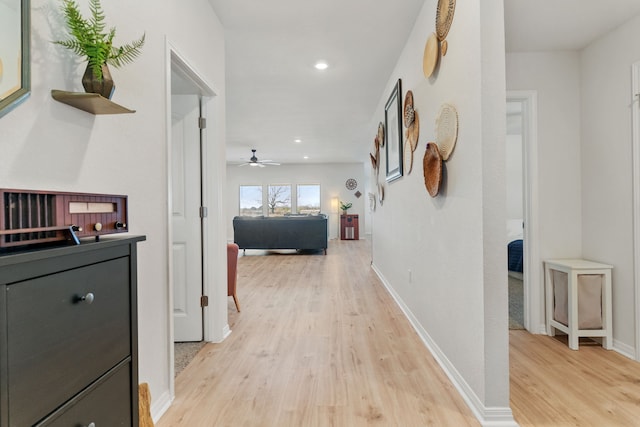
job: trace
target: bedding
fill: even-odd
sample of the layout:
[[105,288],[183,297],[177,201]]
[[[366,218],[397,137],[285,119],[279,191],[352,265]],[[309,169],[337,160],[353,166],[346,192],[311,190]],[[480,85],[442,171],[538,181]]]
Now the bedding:
[[523,273],[523,239],[518,239],[512,241],[508,243],[508,270]]
[[522,218],[517,218],[515,219],[508,219],[506,224],[507,232],[508,256],[508,271],[523,273],[523,228],[524,224]]

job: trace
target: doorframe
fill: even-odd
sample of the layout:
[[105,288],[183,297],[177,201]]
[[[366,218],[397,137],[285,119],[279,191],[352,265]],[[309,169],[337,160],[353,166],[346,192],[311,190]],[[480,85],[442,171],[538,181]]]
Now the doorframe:
[[523,128],[523,192],[524,204],[523,208],[524,232],[523,244],[524,256],[523,282],[525,299],[524,304],[524,326],[527,331],[537,334],[547,334],[544,318],[542,314],[542,303],[544,299],[544,286],[541,280],[543,276],[539,250],[539,241],[538,162],[538,154],[537,131],[538,127],[537,108],[537,91],[507,91],[507,102],[520,102],[522,106]]
[[[169,359],[167,368],[170,394],[170,399],[173,400],[175,395],[175,381],[174,326],[173,312],[174,308],[173,291],[173,258],[172,253],[173,231],[171,220],[173,210],[172,201],[172,135],[171,104],[172,97],[171,88],[171,76],[174,71],[178,71],[198,88],[200,92],[200,115],[207,120],[207,103],[215,97],[216,93],[211,87],[165,37],[165,91],[167,103],[166,108],[166,156],[167,180],[165,184],[167,189],[167,239],[166,243],[167,259],[167,278],[168,286],[167,291],[168,333],[167,342]],[[209,259],[209,230],[207,216],[201,220],[201,227],[203,294],[208,295],[215,295],[215,286],[212,282],[207,260]],[[209,170],[207,158],[207,140],[206,129],[201,129],[200,134],[201,156],[201,171],[202,181],[201,185],[202,199],[202,206],[208,206],[208,189],[206,179]],[[216,304],[203,308],[203,332],[205,341],[210,339],[210,317],[215,317]]]
[[633,256],[635,307],[635,360],[640,361],[640,258],[640,154],[640,61],[632,63],[632,86],[631,101],[632,129],[633,197]]

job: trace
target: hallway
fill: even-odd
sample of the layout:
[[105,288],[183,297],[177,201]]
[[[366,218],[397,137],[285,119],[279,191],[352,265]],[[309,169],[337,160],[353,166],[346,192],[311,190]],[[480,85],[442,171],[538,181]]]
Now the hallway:
[[156,426],[370,426],[479,426],[478,422],[428,351],[370,267],[369,241],[332,241],[326,254],[294,254],[290,251],[270,252],[268,256],[254,255],[259,251],[249,251],[239,261],[238,295],[243,312],[237,313],[229,297],[229,321],[232,333],[222,344],[207,344],[176,380],[176,400]]

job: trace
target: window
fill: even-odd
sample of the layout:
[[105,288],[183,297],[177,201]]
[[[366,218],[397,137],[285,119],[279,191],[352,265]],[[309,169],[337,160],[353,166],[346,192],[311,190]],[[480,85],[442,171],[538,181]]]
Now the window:
[[297,185],[297,214],[319,214],[321,210],[320,197],[320,185],[314,184],[308,185]]
[[239,216],[259,216],[263,215],[263,199],[262,194],[263,190],[261,185],[240,185],[240,205]]
[[269,185],[268,188],[267,200],[268,214],[270,216],[281,216],[291,213],[291,185]]

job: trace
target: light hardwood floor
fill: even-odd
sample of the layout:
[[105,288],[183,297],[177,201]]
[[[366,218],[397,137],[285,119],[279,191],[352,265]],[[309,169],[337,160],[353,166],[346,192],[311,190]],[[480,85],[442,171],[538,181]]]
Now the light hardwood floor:
[[[176,380],[176,399],[156,427],[245,426],[479,426],[477,421],[370,268],[368,241],[331,241],[328,254],[285,254],[251,255],[253,250],[239,260],[239,297],[243,312],[236,313],[233,299],[229,298],[229,322],[233,332],[223,343],[206,345]],[[555,338],[531,335],[524,331],[510,331],[511,407],[520,426],[640,426],[640,364],[594,345],[584,345],[577,353]]]
[[581,339],[579,351],[568,349],[566,336],[556,338],[530,334],[524,330],[510,331],[510,377],[511,405],[514,416],[521,427],[536,426],[552,426],[556,427],[573,426],[623,427],[640,426],[640,363],[635,362],[613,351],[604,350],[601,346],[588,339]]

